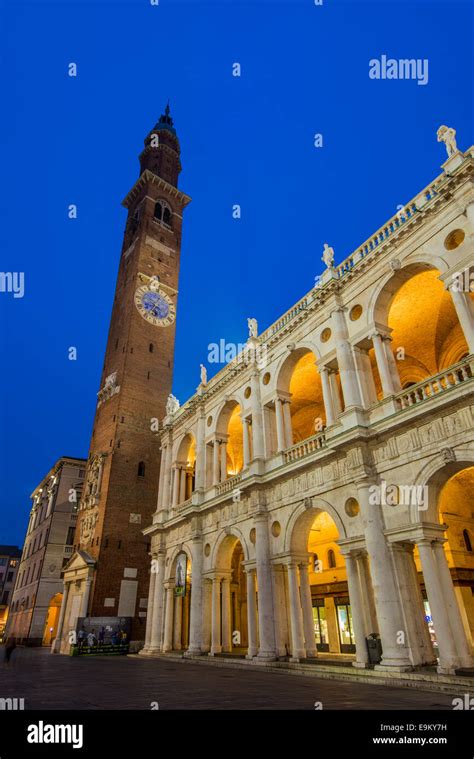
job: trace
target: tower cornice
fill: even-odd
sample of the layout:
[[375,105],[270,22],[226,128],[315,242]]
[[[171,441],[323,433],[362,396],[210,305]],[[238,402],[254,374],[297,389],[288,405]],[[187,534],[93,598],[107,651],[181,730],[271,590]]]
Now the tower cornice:
[[147,168],[141,175],[122,202],[122,205],[127,208],[131,205],[138,195],[141,189],[149,183],[153,184],[164,190],[171,196],[176,198],[181,202],[183,207],[187,205],[192,201],[191,197],[183,193],[171,184],[149,170]]

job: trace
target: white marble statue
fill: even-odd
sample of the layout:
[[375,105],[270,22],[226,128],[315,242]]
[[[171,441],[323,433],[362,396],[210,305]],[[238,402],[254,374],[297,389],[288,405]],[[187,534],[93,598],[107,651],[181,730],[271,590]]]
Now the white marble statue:
[[201,383],[204,387],[207,383],[207,371],[204,365],[200,363],[200,373]]
[[168,397],[166,405],[166,411],[167,415],[172,415],[176,413],[180,406],[179,400],[172,394],[171,393]]
[[332,268],[334,264],[334,258],[335,256],[333,248],[328,245],[328,243],[324,243],[324,247],[323,251],[322,260],[328,268]]
[[456,134],[456,130],[455,130],[444,125],[441,125],[437,132],[437,142],[444,142],[447,151],[448,157],[450,157],[457,152]]
[[149,289],[154,292],[158,291],[159,287],[160,281],[159,277],[156,275],[154,275],[150,277],[148,284]]
[[258,334],[258,327],[257,320],[254,318],[248,318],[247,320],[249,333],[249,337],[252,338],[256,338]]

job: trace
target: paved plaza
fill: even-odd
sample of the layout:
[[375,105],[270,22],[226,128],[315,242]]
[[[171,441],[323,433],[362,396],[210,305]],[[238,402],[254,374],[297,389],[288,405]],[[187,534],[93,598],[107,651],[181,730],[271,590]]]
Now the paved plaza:
[[401,688],[319,679],[312,677],[245,669],[241,670],[164,659],[141,659],[137,657],[72,657],[51,655],[48,649],[31,649],[17,648],[8,667],[4,665],[2,651],[0,665],[1,698],[25,698],[25,709],[79,710],[124,709],[145,710],[157,707],[161,710],[249,710],[314,710],[316,702],[321,702],[323,709],[364,710],[384,709],[389,710],[452,710],[452,695],[424,692]]

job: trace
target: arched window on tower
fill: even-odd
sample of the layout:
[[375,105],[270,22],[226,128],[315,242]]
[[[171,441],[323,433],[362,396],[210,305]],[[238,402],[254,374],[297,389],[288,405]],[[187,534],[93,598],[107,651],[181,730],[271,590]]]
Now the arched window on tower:
[[155,207],[154,215],[155,219],[167,226],[171,226],[172,216],[171,208],[168,205],[164,200],[160,200],[156,202]]
[[471,552],[472,552],[472,545],[469,533],[467,529],[463,530],[463,538],[466,550],[466,551]]
[[137,473],[139,477],[145,477],[145,463],[142,461],[140,461],[138,465],[138,471]]
[[149,352],[152,353],[153,353],[154,349],[154,347],[153,343],[150,343],[149,346]]
[[331,548],[328,552],[327,556],[328,562],[328,567],[330,568],[334,568],[336,567],[336,563],[335,554],[334,552]]

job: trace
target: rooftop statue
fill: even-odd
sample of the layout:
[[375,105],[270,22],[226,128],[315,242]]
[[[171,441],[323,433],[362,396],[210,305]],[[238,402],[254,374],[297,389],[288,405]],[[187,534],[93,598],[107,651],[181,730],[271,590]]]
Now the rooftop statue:
[[437,142],[444,142],[447,151],[448,157],[450,157],[457,152],[456,134],[456,130],[443,125],[438,128],[437,134]]

